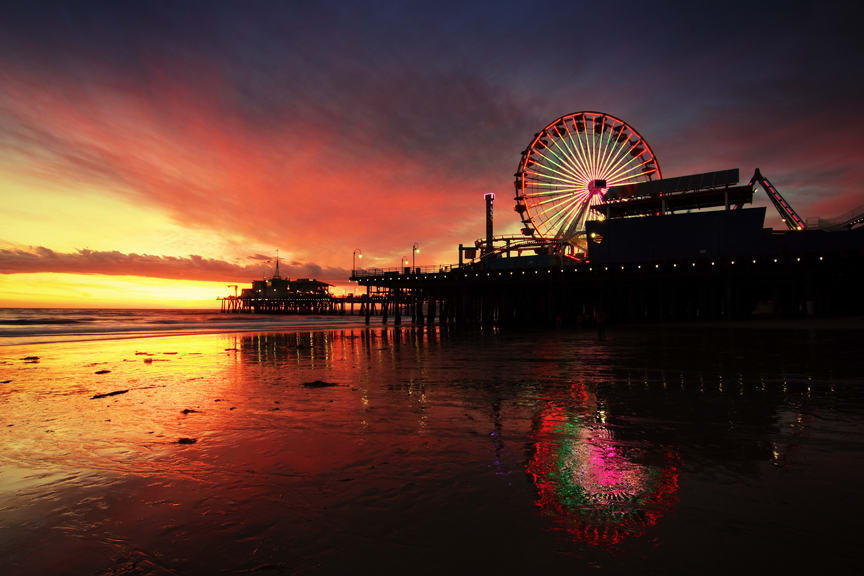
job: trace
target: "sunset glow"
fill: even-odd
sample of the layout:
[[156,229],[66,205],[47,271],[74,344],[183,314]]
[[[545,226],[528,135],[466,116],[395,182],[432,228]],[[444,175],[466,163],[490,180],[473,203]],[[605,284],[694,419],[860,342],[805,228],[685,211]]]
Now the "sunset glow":
[[[365,267],[397,267],[416,241],[424,246],[416,265],[454,264],[457,243],[471,243],[483,233],[483,193],[498,193],[496,233],[520,233],[520,220],[512,209],[512,175],[523,146],[547,120],[576,110],[607,109],[639,127],[668,176],[739,166],[746,175],[758,164],[802,215],[831,217],[864,203],[864,169],[847,150],[859,148],[860,115],[853,113],[855,91],[842,89],[828,59],[817,67],[807,58],[843,36],[825,32],[820,15],[811,18],[806,55],[793,28],[775,31],[774,49],[734,26],[724,30],[722,43],[705,34],[700,50],[670,53],[670,39],[680,37],[682,21],[651,16],[616,21],[623,43],[615,50],[602,50],[576,35],[553,39],[541,28],[544,19],[501,10],[490,29],[487,14],[466,13],[455,30],[437,15],[406,11],[397,25],[375,10],[314,7],[274,12],[270,29],[253,13],[239,15],[221,7],[172,12],[170,5],[107,6],[74,12],[44,10],[17,5],[0,26],[0,247],[0,303],[19,306],[78,305],[210,306],[228,283],[246,283],[267,272],[266,262],[279,248],[291,277],[313,277],[346,289],[355,247],[363,249]],[[132,256],[205,259],[210,265],[178,271],[143,267]],[[638,38],[666,55],[663,66],[650,62],[635,67],[627,46]],[[109,268],[89,257],[78,257],[74,272],[66,262],[83,251],[130,256],[129,264]],[[124,277],[81,282],[101,289],[70,290],[70,272]],[[772,70],[774,86],[757,88],[741,71]],[[141,287],[104,302],[114,282]],[[597,83],[599,70],[624,69],[627,91],[618,76]],[[38,289],[25,288],[30,273],[44,273]],[[328,26],[292,27],[299,17]],[[808,67],[808,84],[788,84]],[[741,45],[741,56],[731,56],[720,46]],[[585,66],[573,68],[569,55],[579,53]],[[515,82],[513,70],[532,69]],[[398,51],[377,41],[398,41]],[[187,279],[189,290],[173,288]]]

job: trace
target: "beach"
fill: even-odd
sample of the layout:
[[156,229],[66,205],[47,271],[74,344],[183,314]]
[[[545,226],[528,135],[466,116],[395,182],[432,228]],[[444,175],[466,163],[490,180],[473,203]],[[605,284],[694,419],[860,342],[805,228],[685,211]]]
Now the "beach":
[[341,325],[320,319],[303,327],[119,337],[0,346],[0,561],[4,574],[184,574],[409,572],[427,574],[555,569],[639,572],[650,562],[650,573],[719,573],[739,569],[859,571],[856,538],[864,523],[858,489],[864,479],[864,373],[861,330],[694,327],[610,329],[601,339],[595,331],[453,331],[431,328]]

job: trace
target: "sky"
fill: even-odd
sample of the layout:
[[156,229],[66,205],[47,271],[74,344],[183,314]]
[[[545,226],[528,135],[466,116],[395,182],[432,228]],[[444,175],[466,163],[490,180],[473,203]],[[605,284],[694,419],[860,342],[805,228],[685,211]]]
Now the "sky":
[[864,51],[856,3],[714,3],[458,2],[41,2],[6,2],[0,32],[0,306],[216,307],[215,297],[270,273],[277,248],[283,275],[318,278],[349,292],[353,252],[361,250],[363,267],[397,267],[418,243],[417,266],[456,263],[458,245],[483,236],[483,194],[496,192],[496,233],[518,232],[521,223],[512,208],[513,176],[521,153],[536,132],[558,116],[582,110],[601,110],[628,121],[650,144],[666,177],[738,167],[745,182],[758,166],[803,217],[833,217],[864,204],[863,80],[857,63]]

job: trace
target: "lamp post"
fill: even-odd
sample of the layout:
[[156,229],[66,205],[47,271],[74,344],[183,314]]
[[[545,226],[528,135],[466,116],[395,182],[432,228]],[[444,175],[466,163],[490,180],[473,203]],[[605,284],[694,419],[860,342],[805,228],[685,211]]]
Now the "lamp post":
[[412,247],[412,271],[416,270],[415,265],[415,255],[420,252],[419,243],[415,242]]
[[353,251],[352,258],[352,273],[356,275],[356,260],[358,255],[361,260],[363,256],[361,249],[356,249]]
[[403,271],[407,271],[408,269],[408,259],[407,257],[403,257],[402,260],[403,267]]

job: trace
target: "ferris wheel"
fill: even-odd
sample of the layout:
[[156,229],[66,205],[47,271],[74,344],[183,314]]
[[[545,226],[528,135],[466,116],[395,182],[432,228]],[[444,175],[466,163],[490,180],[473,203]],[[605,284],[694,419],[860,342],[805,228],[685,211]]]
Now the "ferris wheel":
[[524,225],[522,234],[544,240],[564,241],[575,244],[578,237],[584,233],[586,221],[604,217],[590,208],[602,201],[609,187],[641,182],[662,177],[656,157],[648,144],[635,129],[622,120],[602,112],[583,111],[559,117],[537,133],[522,154],[515,177],[516,207]]

